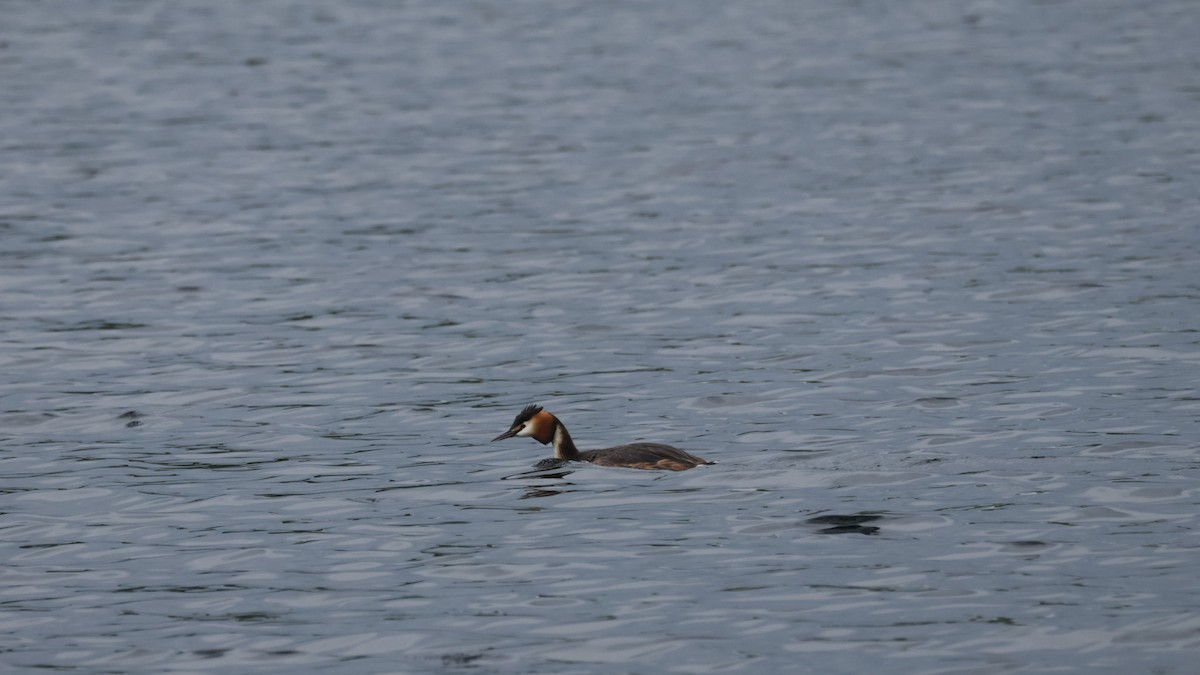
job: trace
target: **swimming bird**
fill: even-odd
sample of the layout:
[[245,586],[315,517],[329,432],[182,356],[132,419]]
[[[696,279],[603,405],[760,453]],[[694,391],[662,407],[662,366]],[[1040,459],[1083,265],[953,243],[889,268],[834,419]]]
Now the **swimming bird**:
[[544,445],[553,442],[556,459],[565,460],[584,461],[603,466],[608,466],[679,471],[713,463],[671,446],[662,444],[641,442],[582,452],[577,449],[565,426],[556,416],[536,405],[528,405],[517,415],[509,429],[492,440],[493,442],[514,437],[530,437]]

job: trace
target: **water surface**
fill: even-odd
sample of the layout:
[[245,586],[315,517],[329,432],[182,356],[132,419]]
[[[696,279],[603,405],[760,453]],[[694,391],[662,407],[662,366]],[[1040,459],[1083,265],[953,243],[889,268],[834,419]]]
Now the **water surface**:
[[[72,8],[9,2],[0,38],[0,491],[0,662],[13,671],[148,672],[811,672],[832,673],[1190,672],[1200,648],[1197,566],[1200,195],[1199,11],[1192,2],[1003,2],[816,5],[806,3],[356,2],[269,2],[108,2]],[[528,402],[554,410],[584,448],[641,439],[678,444],[719,464],[679,474],[580,466],[534,471],[548,450],[526,439],[488,444]]]

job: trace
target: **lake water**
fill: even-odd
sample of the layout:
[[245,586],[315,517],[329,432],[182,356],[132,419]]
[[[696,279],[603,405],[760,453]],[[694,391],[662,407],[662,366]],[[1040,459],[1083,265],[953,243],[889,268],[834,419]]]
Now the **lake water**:
[[[87,3],[5,2],[0,42],[0,658],[6,672],[637,673],[1188,673],[1200,655],[1200,41],[1200,6],[1190,0],[1017,2],[348,2],[129,1]],[[584,449],[641,439],[677,444],[719,464],[677,474],[581,466],[534,471],[549,450],[525,438],[489,444],[529,402],[555,411]]]

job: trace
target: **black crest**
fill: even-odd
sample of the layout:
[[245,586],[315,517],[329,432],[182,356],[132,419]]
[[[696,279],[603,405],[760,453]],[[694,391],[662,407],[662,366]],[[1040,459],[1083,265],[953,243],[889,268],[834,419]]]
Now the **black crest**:
[[533,405],[532,404],[525,407],[514,419],[513,426],[526,422],[543,409],[541,406]]

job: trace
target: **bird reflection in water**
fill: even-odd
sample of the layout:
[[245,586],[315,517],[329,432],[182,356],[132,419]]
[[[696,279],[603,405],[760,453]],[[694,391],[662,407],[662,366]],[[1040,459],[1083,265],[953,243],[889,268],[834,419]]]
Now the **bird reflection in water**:
[[561,480],[575,472],[574,470],[566,468],[571,462],[555,458],[547,458],[537,463],[534,469],[503,477],[503,480],[548,480],[557,482],[546,484],[527,485],[522,499],[553,496],[562,493],[566,489],[557,489],[572,485],[572,483]]

